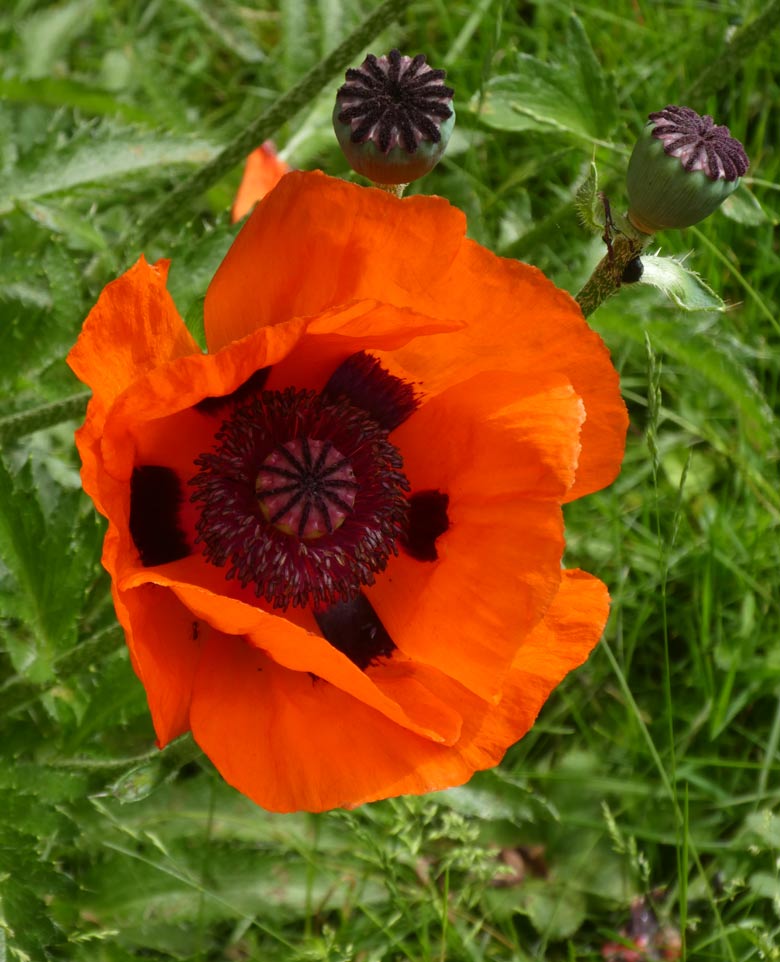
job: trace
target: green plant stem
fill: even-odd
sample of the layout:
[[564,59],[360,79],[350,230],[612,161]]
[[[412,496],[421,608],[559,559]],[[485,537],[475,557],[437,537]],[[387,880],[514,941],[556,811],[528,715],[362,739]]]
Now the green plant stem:
[[723,51],[697,78],[685,94],[684,102],[695,102],[719,91],[733,82],[736,74],[742,63],[755,49],[761,42],[769,38],[780,25],[780,0],[771,0],[760,14],[736,31]]
[[334,51],[309,70],[299,83],[283,95],[212,160],[179,184],[143,219],[133,237],[134,247],[142,246],[157,234],[161,227],[172,222],[180,222],[186,218],[190,202],[212,186],[285,123],[292,120],[296,113],[312,101],[326,83],[349,66],[364,47],[380,32],[401,16],[412,0],[384,0]]
[[42,405],[23,412],[17,413],[0,418],[0,445],[15,439],[42,429],[56,425],[64,421],[83,417],[91,392],[84,391],[61,400]]
[[618,234],[612,244],[612,253],[605,255],[596,267],[586,283],[577,295],[576,299],[586,317],[590,316],[607,298],[618,291],[622,284],[622,275],[627,264],[647,247],[653,237],[646,235],[630,236],[626,234]]

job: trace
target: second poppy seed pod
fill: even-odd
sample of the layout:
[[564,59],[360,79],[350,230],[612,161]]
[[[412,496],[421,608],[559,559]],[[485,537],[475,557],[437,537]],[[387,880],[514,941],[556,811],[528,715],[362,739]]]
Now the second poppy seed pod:
[[339,89],[333,114],[334,127],[338,141],[351,167],[359,173],[378,184],[395,185],[408,183],[422,176],[434,167],[444,153],[455,122],[455,113],[452,107],[453,89],[442,84],[446,72],[429,67],[423,54],[408,58],[395,49],[380,58],[370,53],[359,68],[351,68],[346,73],[346,83]]
[[748,167],[748,159],[740,142],[731,136],[728,127],[716,125],[710,116],[701,116],[688,107],[668,106],[661,111],[650,114],[648,122],[638,139],[630,159],[627,173],[628,215],[633,225],[642,232],[650,234],[662,229],[688,227],[706,218],[735,190]]

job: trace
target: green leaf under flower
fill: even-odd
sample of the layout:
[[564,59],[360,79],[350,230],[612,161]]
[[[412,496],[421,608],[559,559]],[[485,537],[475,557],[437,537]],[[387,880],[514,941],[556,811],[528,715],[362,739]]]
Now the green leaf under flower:
[[613,88],[596,57],[580,20],[574,14],[570,19],[558,62],[548,63],[526,54],[518,54],[515,72],[491,78],[481,96],[471,106],[479,112],[480,120],[493,129],[516,132],[530,130],[564,133],[587,141],[602,140],[609,136],[616,123],[616,100]]
[[705,283],[697,273],[684,266],[680,261],[670,257],[642,255],[643,273],[638,283],[649,284],[664,292],[680,308],[687,311],[725,311],[726,306],[722,299]]

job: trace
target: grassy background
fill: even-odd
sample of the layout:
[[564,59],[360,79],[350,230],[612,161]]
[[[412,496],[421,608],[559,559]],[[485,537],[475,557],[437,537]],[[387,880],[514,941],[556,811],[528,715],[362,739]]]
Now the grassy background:
[[[737,28],[760,16],[766,4],[695,0],[550,3],[417,0],[370,50],[425,51],[457,90],[458,128],[444,163],[414,189],[442,194],[468,212],[471,236],[500,253],[533,262],[574,292],[600,255],[600,243],[579,229],[571,201],[594,156],[612,205],[621,210],[626,156],[647,112],[677,102],[711,113],[745,143],[753,167],[732,203],[697,228],[658,237],[663,254],[678,253],[732,306],[726,313],[686,313],[643,284],[624,289],[591,318],[614,352],[632,419],[624,471],[612,488],[567,509],[568,563],[593,571],[610,585],[615,603],[604,641],[589,661],[553,695],[531,735],[509,751],[503,764],[458,790],[324,815],[269,816],[230,790],[188,740],[157,756],[142,690],[129,665],[99,562],[102,527],[80,490],[70,422],[3,444],[0,483],[0,959],[152,960],[598,960],[631,924],[632,899],[647,898],[662,925],[681,932],[692,960],[780,958],[780,698],[778,488],[778,217],[780,181],[777,38],[768,27],[731,69],[703,75]],[[61,360],[102,287],[140,254],[172,257],[171,289],[187,321],[198,331],[204,288],[234,234],[226,216],[241,168],[180,206],[153,236],[144,236],[143,221],[171,188],[210,159],[336,45],[371,8],[365,0],[201,1],[72,0],[61,4],[8,0],[0,21],[0,431],[19,413],[81,391]],[[348,176],[328,123],[337,80],[274,134],[290,164]]]

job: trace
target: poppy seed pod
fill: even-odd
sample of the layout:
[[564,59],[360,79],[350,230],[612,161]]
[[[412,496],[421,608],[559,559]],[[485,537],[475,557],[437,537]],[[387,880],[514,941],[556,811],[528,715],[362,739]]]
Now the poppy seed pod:
[[652,113],[633,150],[627,171],[628,215],[633,225],[643,233],[650,234],[662,229],[688,227],[706,218],[735,190],[748,167],[748,159],[740,142],[731,136],[728,127],[716,125],[710,116],[701,116],[688,107],[667,106],[661,111]]
[[406,184],[423,176],[437,164],[445,150],[455,124],[455,113],[452,107],[453,89],[442,84],[446,71],[431,68],[422,53],[411,59],[395,49],[380,58],[370,53],[359,68],[350,68],[345,75],[346,83],[338,90],[333,115],[334,130],[345,157],[354,170],[378,184],[391,185]]

